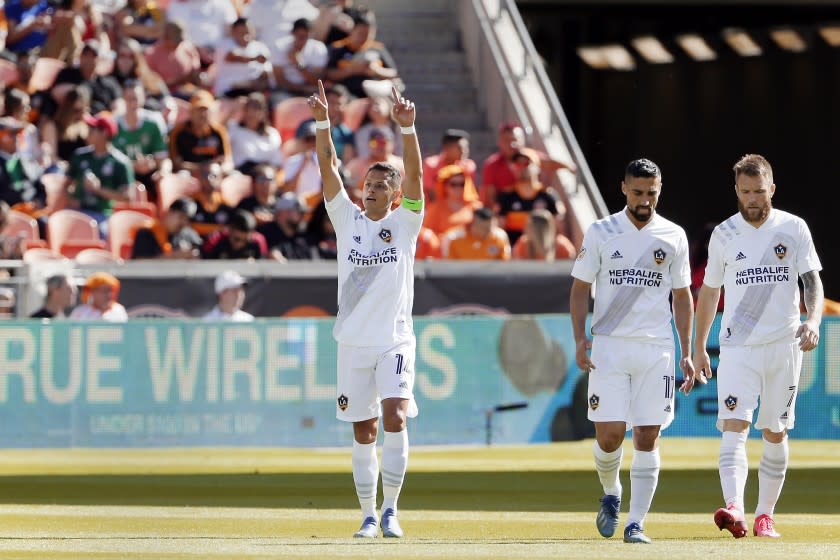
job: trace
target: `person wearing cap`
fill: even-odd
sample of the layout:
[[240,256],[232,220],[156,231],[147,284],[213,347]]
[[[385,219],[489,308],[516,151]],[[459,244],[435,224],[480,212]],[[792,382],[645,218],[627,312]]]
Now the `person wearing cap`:
[[51,319],[54,318],[64,318],[66,310],[74,305],[77,295],[77,289],[66,274],[56,274],[47,278],[46,285],[46,296],[42,307],[30,315],[31,318]]
[[256,229],[256,220],[252,214],[244,210],[236,210],[232,215],[226,228],[215,233],[208,238],[203,247],[202,257],[206,259],[219,259],[223,260],[238,259],[260,259],[268,257],[268,248],[264,237]]
[[[323,85],[319,80],[319,93],[308,98],[317,129],[316,143],[319,166],[323,178],[324,204],[336,234],[338,273],[338,315],[332,332],[338,343],[336,418],[353,424],[352,469],[356,492],[362,512],[362,524],[354,536],[358,538],[376,538],[381,528],[384,537],[402,538],[403,531],[398,520],[397,503],[406,471],[409,451],[407,418],[416,417],[418,412],[413,393],[416,345],[412,320],[415,248],[423,220],[422,162],[415,126],[416,109],[413,102],[400,96],[395,86],[391,92],[394,103],[392,114],[403,136],[405,169],[403,173],[394,165],[380,160],[364,172],[364,210],[352,202],[342,182],[330,131],[328,103]],[[380,517],[376,512],[379,469],[376,446],[380,417],[384,428],[382,456],[382,482],[384,498]]]
[[295,193],[287,192],[276,200],[273,221],[260,225],[258,230],[265,238],[273,258],[280,261],[308,259],[313,259],[316,251],[314,245],[305,231],[304,214],[307,210]]
[[473,212],[482,205],[474,195],[471,199],[466,193],[475,193],[475,189],[471,179],[463,168],[458,165],[449,165],[440,169],[438,173],[436,195],[433,202],[429,203],[423,225],[440,235],[455,227],[465,226],[473,222]]
[[444,167],[451,165],[457,165],[462,168],[472,184],[470,191],[465,191],[465,196],[471,200],[478,200],[478,193],[475,187],[476,162],[469,158],[470,148],[470,136],[467,131],[458,129],[447,129],[443,134],[440,153],[424,158],[424,191],[429,201],[434,201],[437,193],[437,182],[438,172]]
[[102,113],[94,116],[86,116],[83,121],[89,126],[88,146],[76,150],[71,161],[67,179],[72,195],[70,206],[88,214],[102,224],[111,213],[114,201],[128,201],[128,188],[134,184],[134,171],[130,160],[112,145],[111,140],[117,132],[117,122],[108,114]]
[[129,319],[125,309],[117,300],[119,294],[120,284],[119,280],[111,274],[103,272],[96,272],[87,278],[82,288],[81,299],[82,303],[73,309],[69,317],[70,319],[87,320],[102,320],[112,322],[124,322]]
[[505,231],[496,225],[496,219],[494,213],[489,208],[478,208],[474,213],[472,222],[467,225],[452,229],[442,236],[441,245],[442,258],[457,260],[511,260],[511,246]]
[[328,60],[328,53],[327,46],[322,42],[310,37],[311,22],[305,18],[300,18],[293,23],[291,35],[277,39],[274,45],[269,44],[272,54],[273,73],[278,90],[285,92],[291,95],[302,95],[310,93],[317,84],[317,79],[322,76]]
[[204,316],[204,320],[218,321],[249,322],[254,320],[254,316],[242,310],[245,299],[245,292],[244,288],[247,284],[246,280],[235,271],[228,270],[216,277],[214,287],[217,298],[217,304]]
[[237,209],[245,210],[253,214],[259,225],[271,222],[274,218],[275,205],[278,200],[276,194],[277,189],[276,174],[274,167],[266,164],[257,164],[248,175],[251,177],[253,190],[252,194],[242,199],[237,206]]
[[225,171],[233,169],[232,153],[227,132],[224,127],[211,122],[210,117],[210,111],[216,100],[209,91],[199,90],[190,97],[190,119],[176,126],[170,134],[169,151],[176,170],[194,171],[199,163],[212,162],[220,163]]
[[370,166],[376,163],[383,162],[393,166],[404,176],[405,171],[402,159],[394,154],[394,134],[390,128],[375,128],[370,133],[369,145],[370,153],[366,158],[358,157],[346,164],[346,170],[350,177],[351,184],[363,189],[366,173]]
[[190,220],[195,216],[197,205],[195,201],[189,198],[179,198],[172,203],[161,220],[150,219],[137,230],[132,248],[131,259],[163,258],[168,259],[193,259],[199,257],[202,240],[198,233],[190,225]]
[[292,192],[305,201],[306,205],[310,207],[316,205],[322,194],[322,180],[317,161],[315,150],[316,129],[314,120],[305,120],[299,126],[295,135],[301,150],[288,158],[283,166],[284,182],[280,189],[284,192]]
[[[78,66],[67,66],[58,73],[55,80],[55,85],[64,84],[83,85],[87,86],[91,94],[90,105],[92,113],[113,110],[115,102],[122,96],[122,89],[116,79],[109,75],[102,75],[98,64],[101,58],[110,55],[110,51],[103,48],[97,40],[93,39],[85,41],[80,54]],[[52,96],[48,96],[42,111],[49,114],[55,106]]]
[[253,27],[247,19],[240,17],[234,21],[230,28],[230,38],[222,39],[215,48],[216,79],[214,89],[217,95],[232,98],[247,95],[252,92],[265,90],[268,85],[268,78],[272,71],[272,67],[269,61],[271,54],[267,46],[254,38]]

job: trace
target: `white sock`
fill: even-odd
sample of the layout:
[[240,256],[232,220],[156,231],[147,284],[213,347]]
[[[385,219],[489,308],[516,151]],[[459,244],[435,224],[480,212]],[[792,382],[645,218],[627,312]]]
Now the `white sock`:
[[734,504],[740,511],[744,512],[744,492],[748,471],[748,466],[746,450],[747,432],[740,432],[727,431],[722,434],[719,459],[719,472],[724,501],[727,506]]
[[658,448],[651,451],[644,451],[634,450],[630,473],[631,483],[631,493],[627,524],[636,522],[643,526],[645,518],[650,508],[657,485],[660,466],[660,456]]
[[383,498],[382,511],[390,508],[397,512],[397,502],[407,468],[409,446],[407,428],[399,432],[385,432],[384,437],[382,455],[382,472]]
[[788,438],[786,436],[781,443],[772,443],[764,440],[764,450],[760,461],[758,474],[759,486],[758,501],[756,511],[756,517],[765,514],[772,516],[784,482],[789,458]]
[[363,513],[363,518],[370,517],[376,517],[376,509],[377,487],[379,472],[379,468],[376,451],[376,442],[368,444],[362,444],[354,440],[352,454],[353,477],[359,502]]
[[621,497],[622,487],[620,481],[619,475],[623,453],[621,445],[614,452],[606,452],[602,450],[596,440],[593,446],[593,450],[597,472],[605,494]]

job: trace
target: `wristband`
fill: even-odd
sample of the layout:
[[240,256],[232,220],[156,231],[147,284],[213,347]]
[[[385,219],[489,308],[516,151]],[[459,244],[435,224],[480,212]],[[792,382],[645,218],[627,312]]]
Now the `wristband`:
[[402,200],[401,205],[409,210],[419,212],[423,207],[423,200],[414,200],[403,197]]
[[315,123],[315,128],[318,130],[329,129],[330,127],[330,122],[329,120],[325,120],[321,121],[316,120]]
[[405,135],[411,134],[415,134],[416,132],[414,125],[412,124],[411,126],[405,127],[400,127],[401,133]]

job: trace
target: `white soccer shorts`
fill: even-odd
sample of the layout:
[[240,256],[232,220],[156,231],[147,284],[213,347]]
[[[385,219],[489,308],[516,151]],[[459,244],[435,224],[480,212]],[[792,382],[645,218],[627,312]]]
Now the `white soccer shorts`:
[[591,360],[595,367],[589,374],[588,397],[588,419],[594,422],[624,421],[628,430],[635,426],[660,426],[664,430],[672,422],[674,415],[675,376],[674,371],[674,345],[652,344],[618,337],[596,336],[592,343]]
[[415,344],[413,340],[399,345],[364,347],[339,344],[337,362],[337,388],[336,417],[340,420],[350,422],[362,421],[381,416],[381,399],[392,398],[409,399],[409,406],[407,417],[417,417],[418,409],[412,393],[415,379]]
[[755,409],[760,408],[754,425],[756,429],[767,429],[776,433],[793,429],[795,417],[794,413],[796,396],[802,362],[803,353],[799,348],[799,341],[784,341],[762,345],[721,347],[717,377],[718,409],[718,430],[722,429],[722,420],[729,419],[743,420],[752,423]]

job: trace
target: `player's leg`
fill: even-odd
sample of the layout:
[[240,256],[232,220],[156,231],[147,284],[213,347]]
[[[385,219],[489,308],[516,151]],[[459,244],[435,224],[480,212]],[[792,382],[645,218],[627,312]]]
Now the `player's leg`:
[[379,473],[379,467],[376,448],[376,437],[378,429],[377,419],[373,418],[368,420],[353,422],[354,438],[352,457],[352,465],[353,477],[357,495],[362,512],[362,524],[359,530],[353,535],[358,538],[375,538],[378,533],[378,523],[376,511],[377,488]]
[[651,541],[644,534],[644,525],[646,516],[650,508],[657,487],[660,468],[660,457],[658,445],[660,426],[656,425],[633,426],[634,452],[630,470],[631,490],[631,496],[625,532],[625,542],[638,543],[648,543]]
[[596,517],[596,526],[602,537],[609,538],[614,534],[617,527],[621,501],[622,489],[619,476],[623,452],[622,445],[627,427],[630,390],[629,378],[620,361],[622,349],[617,341],[596,337],[593,342],[592,361],[597,368],[589,373],[588,390],[588,418],[595,424],[596,436],[593,451],[596,470],[603,489],[599,511]]

